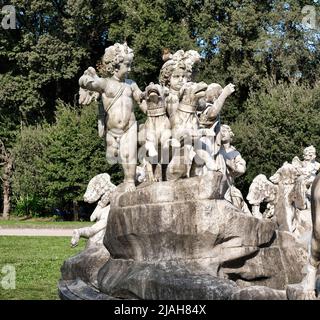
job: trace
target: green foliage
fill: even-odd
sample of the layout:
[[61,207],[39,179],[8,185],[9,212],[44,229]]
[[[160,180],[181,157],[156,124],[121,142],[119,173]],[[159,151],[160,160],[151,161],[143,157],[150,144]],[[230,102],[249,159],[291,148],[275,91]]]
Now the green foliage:
[[55,207],[65,208],[75,200],[81,201],[89,180],[94,176],[103,172],[109,172],[114,183],[119,183],[122,177],[121,169],[117,166],[110,166],[106,163],[104,141],[97,136],[96,110],[97,106],[95,103],[78,110],[59,101],[57,104],[56,121],[53,125],[48,125],[26,128],[22,130],[15,148],[16,166],[13,179],[13,192],[17,199],[36,198],[40,197],[46,202],[42,209],[51,210]]
[[[293,96],[292,87],[300,92],[319,81],[319,36],[316,30],[307,30],[301,27],[303,16],[301,10],[303,6],[310,3],[304,0],[274,0],[262,1],[240,0],[155,0],[122,0],[94,1],[72,0],[11,0],[16,7],[18,27],[15,31],[0,29],[0,136],[8,149],[15,146],[16,164],[13,188],[15,197],[40,196],[49,204],[56,206],[80,198],[89,177],[106,169],[111,174],[115,183],[121,180],[120,166],[106,167],[103,142],[97,138],[95,120],[89,109],[65,108],[63,104],[75,105],[79,77],[88,66],[95,66],[103,54],[106,47],[116,42],[126,41],[134,50],[135,56],[130,77],[135,80],[142,90],[151,81],[156,82],[162,62],[162,50],[167,47],[173,52],[179,49],[197,49],[204,58],[199,68],[196,80],[226,84],[232,81],[236,86],[236,93],[229,99],[222,115],[223,122],[235,123],[239,143],[246,157],[262,153],[266,158],[255,156],[254,164],[249,164],[245,184],[260,170],[270,172],[279,166],[277,162],[293,154],[293,144],[287,141],[292,135],[299,148],[312,141],[317,142],[313,117],[302,116],[303,112],[288,109],[284,96]],[[257,143],[258,152],[250,149],[254,145],[246,146],[248,135],[240,125],[247,125],[247,119],[252,119],[251,127],[265,125],[264,133],[253,131],[260,139]],[[271,89],[265,83],[265,79],[270,77],[283,88],[282,99],[274,99],[267,105]],[[314,97],[307,103],[310,112],[315,112],[319,99],[314,88]],[[281,121],[272,119],[277,108],[283,112]],[[299,124],[290,119],[289,112],[303,121]],[[137,110],[137,118],[140,124],[144,120],[144,116]],[[312,5],[320,12],[320,1],[313,1]],[[298,97],[290,99],[291,105],[297,105]],[[270,168],[265,164],[270,159]],[[266,120],[259,119],[260,113]],[[284,85],[290,82],[294,87]],[[267,109],[271,113],[264,115]],[[263,142],[266,137],[268,144]],[[250,93],[250,100],[246,103]]]
[[43,208],[45,208],[46,204],[44,200],[38,196],[31,194],[30,196],[28,195],[25,197],[20,196],[19,198],[15,200],[15,207],[14,214],[18,216],[26,216],[39,217],[43,215],[44,215]]
[[163,63],[162,58],[162,50],[169,47],[173,52],[182,48],[186,50],[196,48],[196,42],[186,23],[183,19],[185,15],[185,9],[178,11],[184,4],[173,1],[128,0],[126,1],[118,1],[118,10],[120,13],[118,21],[111,24],[109,30],[109,40],[113,42],[126,41],[133,49],[135,55],[132,76],[142,88],[148,85],[150,81],[157,82],[159,71]]
[[254,177],[260,173],[264,174],[268,177],[272,175],[286,161],[291,162],[294,156],[299,156],[302,160],[303,149],[310,145],[314,145],[317,150],[320,150],[320,127],[318,121],[320,114],[319,104],[320,100],[320,85],[319,83],[313,88],[306,85],[289,84],[283,83],[275,84],[272,80],[265,84],[265,88],[257,92],[253,92],[245,105],[245,112],[241,114],[232,126],[235,135],[234,144],[247,162],[247,172],[242,180],[242,189],[247,190]]

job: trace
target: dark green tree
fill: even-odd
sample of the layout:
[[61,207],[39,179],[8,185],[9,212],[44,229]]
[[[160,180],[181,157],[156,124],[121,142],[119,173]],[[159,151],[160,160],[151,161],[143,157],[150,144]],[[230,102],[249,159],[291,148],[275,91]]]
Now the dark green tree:
[[97,135],[96,110],[96,104],[89,105],[80,110],[69,106],[59,101],[57,107],[55,124],[23,129],[15,148],[16,159],[13,189],[16,199],[38,198],[45,212],[55,207],[65,208],[75,201],[82,201],[87,184],[92,177],[100,173],[107,172],[111,174],[113,182],[118,184],[122,177],[121,167],[108,165],[105,158],[105,151],[103,139],[99,139]]
[[247,162],[247,172],[238,183],[246,193],[250,184],[255,176],[261,173],[269,177],[286,161],[291,162],[294,156],[298,156],[302,160],[303,150],[307,146],[312,145],[318,150],[320,150],[320,128],[318,121],[320,114],[320,85],[318,84],[313,88],[306,85],[288,84],[284,83],[276,84],[272,81],[268,81],[263,89],[258,92],[253,92],[245,105],[246,111],[238,117],[236,121],[231,126],[235,134],[234,144]]

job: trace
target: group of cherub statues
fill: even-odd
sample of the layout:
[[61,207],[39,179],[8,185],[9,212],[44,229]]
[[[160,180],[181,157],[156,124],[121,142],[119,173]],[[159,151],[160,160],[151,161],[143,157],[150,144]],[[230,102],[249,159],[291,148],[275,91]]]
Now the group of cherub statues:
[[[167,53],[163,55],[164,63],[159,74],[159,84],[150,83],[142,92],[134,81],[126,79],[133,60],[133,51],[125,44],[116,43],[105,50],[99,69],[100,78],[93,67],[88,68],[80,79],[80,103],[87,104],[94,99],[100,101],[98,121],[99,135],[105,139],[107,160],[111,163],[121,163],[124,173],[123,192],[133,192],[139,182],[169,181],[205,175],[210,171],[221,171],[228,188],[223,196],[244,213],[260,218],[276,218],[280,229],[293,233],[297,227],[297,210],[303,210],[310,207],[311,185],[320,166],[315,160],[316,150],[312,146],[305,149],[303,162],[296,157],[290,163],[286,163],[269,179],[264,175],[259,175],[252,181],[247,199],[252,207],[250,211],[240,191],[234,185],[234,179],[246,172],[246,163],[234,146],[231,145],[233,133],[230,127],[220,123],[220,112],[226,100],[235,90],[234,84],[230,84],[223,88],[219,84],[213,83],[209,85],[203,82],[192,82],[194,75],[194,65],[201,61],[200,54],[193,50],[186,51],[180,50],[173,54]],[[100,200],[91,217],[91,221],[98,220],[96,224],[91,227],[75,230],[71,242],[72,246],[76,246],[81,236],[88,238],[94,243],[101,243],[105,232],[110,206],[110,195],[116,188],[112,183],[108,174],[102,173],[93,178],[89,183],[84,200],[91,203]],[[145,123],[138,126],[134,112],[136,103],[147,117]],[[260,213],[260,205],[263,201],[268,204],[264,214]]]
[[[219,114],[225,101],[234,91],[234,85],[230,84],[223,88],[215,83],[208,85],[203,82],[196,83],[191,81],[194,73],[193,66],[201,60],[200,54],[193,50],[186,51],[180,50],[173,54],[167,54],[163,56],[165,62],[160,71],[159,84],[150,83],[143,92],[138,88],[137,84],[127,78],[133,58],[133,51],[125,44],[117,44],[107,48],[101,62],[99,71],[102,77],[98,76],[94,68],[88,68],[80,79],[80,102],[88,103],[99,94],[102,102],[99,115],[99,134],[105,137],[106,145],[106,156],[109,163],[121,163],[124,173],[124,190],[128,192],[135,190],[136,183],[140,181],[164,181],[203,175],[209,170],[214,171],[228,172],[228,178],[232,186],[232,178],[245,172],[245,163],[240,154],[230,144],[233,134],[229,126],[220,124]],[[136,103],[147,117],[144,124],[138,126],[133,112]],[[137,169],[138,160],[140,164]]]

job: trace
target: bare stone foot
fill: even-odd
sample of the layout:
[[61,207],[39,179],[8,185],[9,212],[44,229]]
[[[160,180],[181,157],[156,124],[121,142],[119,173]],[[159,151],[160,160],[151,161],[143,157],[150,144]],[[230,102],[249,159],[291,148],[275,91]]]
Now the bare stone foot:
[[71,247],[73,248],[77,246],[80,239],[80,234],[77,229],[73,231],[73,235],[71,241]]

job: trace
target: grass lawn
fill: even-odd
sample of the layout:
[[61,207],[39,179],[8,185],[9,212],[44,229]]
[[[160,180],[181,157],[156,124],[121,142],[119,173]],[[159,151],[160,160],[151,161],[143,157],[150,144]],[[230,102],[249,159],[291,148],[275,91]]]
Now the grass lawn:
[[49,221],[33,219],[23,220],[4,220],[0,219],[0,227],[3,228],[61,228],[72,229],[76,228],[80,228],[93,225],[93,223],[88,221],[83,222],[73,221],[60,221],[62,222],[57,221],[53,222],[54,221]]
[[[60,268],[64,260],[78,253],[84,249],[86,240],[80,239],[79,246],[74,249],[70,248],[70,237],[28,237],[0,236],[0,300],[48,300],[59,299],[57,291],[57,284],[60,278]],[[4,273],[1,273],[3,267],[8,264],[13,265],[16,271],[16,289],[3,289],[1,283]]]

